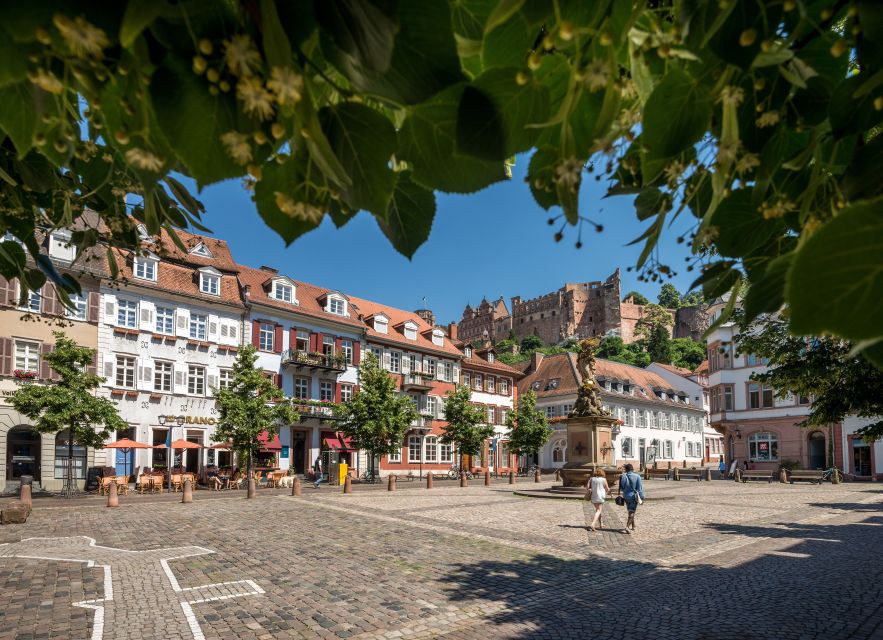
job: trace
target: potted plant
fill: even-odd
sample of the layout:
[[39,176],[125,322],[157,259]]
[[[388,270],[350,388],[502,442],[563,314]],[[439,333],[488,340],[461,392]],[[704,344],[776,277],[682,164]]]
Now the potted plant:
[[36,371],[27,370],[23,369],[16,369],[12,372],[15,378],[21,380],[32,380],[36,379],[37,375]]

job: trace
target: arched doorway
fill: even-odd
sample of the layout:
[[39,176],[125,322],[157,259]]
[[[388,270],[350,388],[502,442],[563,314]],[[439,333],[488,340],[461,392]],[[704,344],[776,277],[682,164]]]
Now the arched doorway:
[[40,435],[28,425],[21,425],[11,428],[7,435],[7,453],[6,466],[7,472],[6,481],[20,481],[22,476],[31,476],[35,481],[40,482],[41,443]]
[[815,431],[809,434],[808,443],[808,469],[824,469],[826,462],[825,439],[825,434],[820,431]]

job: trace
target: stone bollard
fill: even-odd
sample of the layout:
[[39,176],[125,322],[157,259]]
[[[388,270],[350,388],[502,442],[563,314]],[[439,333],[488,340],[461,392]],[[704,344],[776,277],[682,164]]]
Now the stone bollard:
[[560,476],[560,469],[556,469],[555,474],[555,481],[559,481],[561,479]]
[[779,479],[780,483],[788,483],[788,479],[787,472],[784,468],[780,470],[780,475]]
[[678,481],[680,480],[680,476],[679,471],[677,467],[676,466],[673,470],[673,480]]
[[248,480],[246,497],[249,499],[256,497],[256,481],[252,476]]
[[22,484],[20,488],[20,497],[19,499],[22,504],[26,505],[29,510],[32,508],[32,486],[29,484]]
[[184,481],[182,495],[182,504],[189,504],[193,502],[193,498],[192,485],[191,481],[188,476]]
[[515,473],[514,471],[510,471],[509,474],[509,484],[515,484]]
[[461,472],[460,479],[460,487],[466,487],[468,486],[468,482],[465,473]]
[[431,472],[427,475],[426,482],[426,489],[432,489],[433,487],[434,477],[433,479],[433,475]]
[[301,496],[302,492],[302,488],[300,480],[298,476],[295,476],[292,484],[292,488],[291,495],[294,496]]
[[395,474],[390,474],[388,477],[388,491],[396,491],[396,478]]
[[741,482],[742,480],[742,470],[737,468],[734,473],[734,481],[737,482]]
[[539,470],[536,470],[535,473],[534,479],[535,483],[540,483],[541,481],[541,474]]
[[343,489],[343,493],[348,494],[352,492],[351,479],[349,475],[347,475],[344,482]]
[[707,467],[706,471],[706,475],[705,480],[710,482],[711,480],[712,482],[712,469]]
[[116,482],[112,482],[109,487],[107,505],[107,507],[118,507],[119,505]]
[[485,470],[484,475],[484,486],[489,486],[491,485],[490,474],[488,470]]
[[686,469],[687,467],[687,462],[686,458],[683,462],[682,468]]

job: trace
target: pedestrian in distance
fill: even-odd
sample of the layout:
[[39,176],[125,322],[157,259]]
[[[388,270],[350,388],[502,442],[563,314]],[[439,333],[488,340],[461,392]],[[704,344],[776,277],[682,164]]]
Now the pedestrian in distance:
[[624,530],[625,534],[635,530],[635,516],[638,505],[643,503],[645,497],[644,493],[642,480],[640,475],[634,472],[634,468],[632,464],[626,464],[624,467],[624,472],[621,476],[619,482],[620,493],[627,509],[628,516],[626,526]]
[[725,480],[727,476],[727,467],[723,456],[720,456],[719,467],[720,479]]
[[602,514],[602,510],[605,500],[610,496],[610,488],[607,481],[605,472],[602,468],[598,467],[587,481],[587,489],[586,498],[592,502],[594,509],[594,513],[590,528],[592,532],[596,531],[596,525],[603,530]]
[[315,477],[314,487],[318,489],[321,482],[325,481],[325,478],[322,465],[321,456],[316,458],[313,466]]

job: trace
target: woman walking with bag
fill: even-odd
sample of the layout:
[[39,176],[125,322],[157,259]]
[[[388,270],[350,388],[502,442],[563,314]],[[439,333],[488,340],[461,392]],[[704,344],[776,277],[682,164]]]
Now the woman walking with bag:
[[619,483],[620,494],[627,509],[628,517],[624,532],[629,533],[635,529],[635,513],[639,504],[642,504],[644,499],[644,493],[642,480],[639,474],[635,473],[631,464],[624,465],[624,472],[620,478]]
[[588,488],[586,498],[590,500],[594,507],[594,515],[590,527],[591,531],[596,531],[596,523],[599,528],[603,529],[603,524],[601,520],[603,505],[610,492],[610,489],[606,479],[606,475],[603,469],[598,466],[587,484]]

